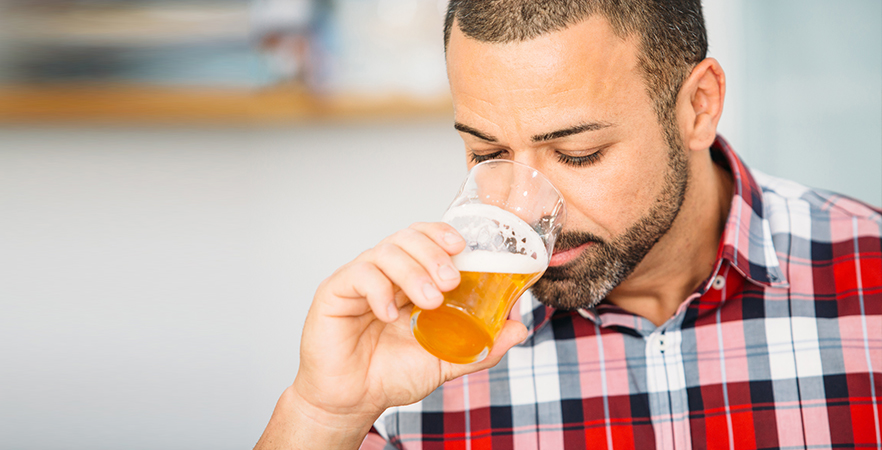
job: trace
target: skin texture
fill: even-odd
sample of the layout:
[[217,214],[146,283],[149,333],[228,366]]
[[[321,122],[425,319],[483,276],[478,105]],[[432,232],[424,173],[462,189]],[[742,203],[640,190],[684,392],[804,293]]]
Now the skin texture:
[[[662,194],[671,186],[671,151],[677,151],[688,171],[688,187],[669,224],[650,234],[658,239],[625,280],[610,291],[606,299],[659,324],[667,320],[711,269],[732,193],[729,174],[711,162],[708,150],[715,136],[725,91],[724,74],[715,60],[708,59],[697,65],[682,86],[676,107],[678,146],[669,146],[637,66],[637,43],[616,38],[603,18],[591,18],[567,29],[521,43],[487,44],[467,38],[454,26],[448,49],[448,69],[456,116],[470,161],[472,154],[517,160],[540,170],[561,190],[569,207],[564,231],[575,237],[588,235],[605,242],[616,242],[656,208],[672,213],[671,204]],[[419,224],[394,234],[334,273],[319,286],[304,327],[299,371],[293,384],[283,393],[256,449],[356,449],[380,413],[389,407],[419,401],[447,380],[495,365],[505,352],[527,335],[523,325],[509,320],[487,359],[474,365],[456,365],[440,361],[423,350],[411,336],[408,321],[412,303],[429,310],[441,304],[440,291],[450,291],[460,282],[450,258],[465,246],[453,229],[444,223]],[[563,269],[591,259],[595,248],[591,247],[558,256]],[[595,162],[576,168],[561,161],[561,156],[582,157],[599,152]],[[537,142],[536,137],[588,124],[586,131]]]

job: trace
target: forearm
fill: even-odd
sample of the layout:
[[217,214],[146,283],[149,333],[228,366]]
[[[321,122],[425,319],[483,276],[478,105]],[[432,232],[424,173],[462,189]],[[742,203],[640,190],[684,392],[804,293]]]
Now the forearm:
[[378,416],[342,415],[330,414],[311,405],[299,396],[293,386],[289,386],[284,392],[277,403],[268,425],[254,450],[295,450],[358,449],[374,422]]

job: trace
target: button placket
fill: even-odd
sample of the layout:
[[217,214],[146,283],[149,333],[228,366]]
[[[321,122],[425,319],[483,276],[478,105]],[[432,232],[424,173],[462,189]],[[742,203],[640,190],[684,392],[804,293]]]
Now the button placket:
[[688,420],[683,419],[688,413],[688,401],[685,388],[686,380],[680,346],[681,333],[675,330],[660,329],[646,336],[647,380],[650,393],[650,406],[653,419],[653,428],[658,439],[659,448],[690,448],[689,441],[691,434]]

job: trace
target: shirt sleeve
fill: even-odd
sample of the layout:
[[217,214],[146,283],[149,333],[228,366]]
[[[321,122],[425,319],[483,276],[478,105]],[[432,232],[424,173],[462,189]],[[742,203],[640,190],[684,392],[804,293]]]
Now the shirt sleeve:
[[386,441],[373,426],[362,443],[359,450],[397,450],[396,447]]

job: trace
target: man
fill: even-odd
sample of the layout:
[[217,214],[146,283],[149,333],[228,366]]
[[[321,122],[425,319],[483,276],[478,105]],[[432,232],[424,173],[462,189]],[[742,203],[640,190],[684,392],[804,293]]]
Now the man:
[[717,61],[705,58],[706,39],[699,1],[584,0],[580,1],[452,0],[445,29],[448,71],[455,108],[455,125],[465,143],[469,165],[491,158],[514,159],[548,175],[567,200],[568,217],[548,271],[519,305],[520,321],[510,319],[487,359],[472,365],[453,365],[431,357],[412,339],[409,327],[411,304],[433,309],[460,279],[449,258],[463,249],[462,239],[445,223],[417,224],[390,237],[331,275],[318,289],[303,332],[299,373],[280,399],[257,448],[337,449],[418,448],[810,448],[862,446],[879,449],[882,379],[882,216],[879,211],[853,200],[750,172],[716,132],[725,96],[725,76]]

